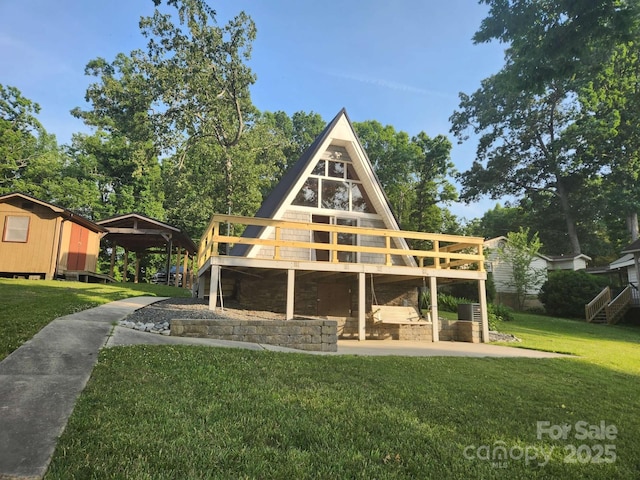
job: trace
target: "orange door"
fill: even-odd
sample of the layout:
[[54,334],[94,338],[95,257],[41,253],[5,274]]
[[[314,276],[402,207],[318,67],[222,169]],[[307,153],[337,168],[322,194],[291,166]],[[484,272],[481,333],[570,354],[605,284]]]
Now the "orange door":
[[67,269],[73,271],[81,271],[85,270],[88,244],[88,230],[74,223],[73,222],[69,247],[69,252],[67,265]]

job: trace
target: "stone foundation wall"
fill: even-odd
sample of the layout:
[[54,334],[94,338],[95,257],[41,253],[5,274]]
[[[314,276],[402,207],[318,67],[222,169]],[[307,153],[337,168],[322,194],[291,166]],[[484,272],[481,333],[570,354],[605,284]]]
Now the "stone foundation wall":
[[278,320],[184,319],[171,319],[171,336],[206,338],[267,344],[309,351],[337,352],[337,322],[330,320],[307,320],[297,319],[285,321]]

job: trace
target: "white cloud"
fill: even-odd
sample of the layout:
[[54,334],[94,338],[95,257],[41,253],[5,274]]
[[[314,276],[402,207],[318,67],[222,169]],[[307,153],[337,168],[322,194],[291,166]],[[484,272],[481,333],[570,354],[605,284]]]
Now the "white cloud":
[[452,97],[451,94],[433,90],[430,90],[398,82],[368,76],[334,72],[328,71],[324,71],[324,73],[337,78],[341,78],[371,85],[382,88],[428,96],[436,96],[446,98]]

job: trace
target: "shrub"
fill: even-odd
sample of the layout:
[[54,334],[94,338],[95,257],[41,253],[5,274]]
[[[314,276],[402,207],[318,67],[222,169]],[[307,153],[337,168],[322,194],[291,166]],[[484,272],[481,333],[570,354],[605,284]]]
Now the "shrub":
[[608,283],[606,279],[589,274],[583,271],[559,271],[550,273],[548,280],[543,285],[539,295],[539,299],[544,306],[547,314],[563,317],[574,318],[584,318],[584,306],[593,299]]
[[494,315],[498,321],[514,321],[513,310],[506,305],[498,304],[493,304],[489,303],[487,308],[489,316]]
[[446,294],[439,293],[438,296],[438,308],[444,311],[447,311],[457,313],[459,304],[464,304],[475,303],[470,300],[465,298],[461,298]]

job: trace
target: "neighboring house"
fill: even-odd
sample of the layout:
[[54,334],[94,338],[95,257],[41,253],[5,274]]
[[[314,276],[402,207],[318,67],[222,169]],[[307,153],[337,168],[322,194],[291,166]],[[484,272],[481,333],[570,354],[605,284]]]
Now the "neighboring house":
[[640,263],[640,240],[636,240],[628,246],[622,252],[622,257],[613,262],[609,266],[609,272],[618,272],[623,285],[631,285],[631,301],[633,306],[640,305],[639,281]]
[[77,276],[89,272],[95,272],[99,250],[100,238],[104,235],[105,229],[89,220],[66,209],[21,193],[13,193],[0,196],[0,225],[3,229],[0,244],[0,276],[54,279],[73,273]]
[[[483,240],[479,238],[401,231],[374,170],[343,108],[283,177],[253,218],[215,215],[201,241],[199,255],[199,296],[209,295],[211,309],[217,308],[221,280],[228,294],[229,284],[233,285],[233,294],[244,308],[285,312],[288,320],[296,315],[342,318],[344,329],[359,338],[385,338],[376,322],[383,323],[390,317],[380,315],[381,306],[400,307],[417,306],[418,288],[429,289],[432,299],[437,298],[437,282],[472,280],[478,281],[485,341],[489,341],[486,315],[484,258],[481,252]],[[439,331],[436,301],[431,304],[431,317],[435,321],[410,326],[432,329],[430,339],[438,341]],[[231,238],[224,236],[227,222],[247,226],[242,236]],[[229,256],[220,254],[223,250],[220,243],[233,243]],[[426,250],[414,245],[431,245]],[[396,332],[390,338],[404,338]],[[413,241],[413,250],[408,246]]]
[[[514,306],[516,289],[513,285],[512,272],[512,266],[508,263],[499,259],[498,250],[506,244],[507,237],[501,236],[484,241],[484,245],[487,252],[486,263],[486,268],[492,275],[496,291],[496,302]],[[592,259],[585,254],[552,256],[537,254],[531,262],[530,268],[545,273],[537,284],[528,289],[526,306],[533,307],[541,306],[537,299],[541,287],[548,277],[547,272],[559,270],[569,270],[573,271],[586,269],[587,263]]]

